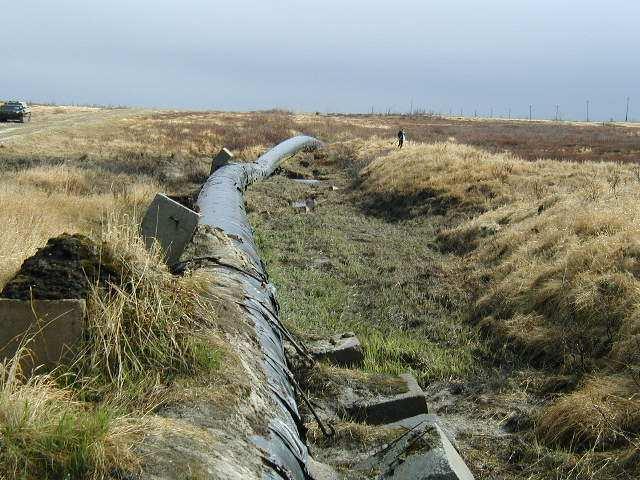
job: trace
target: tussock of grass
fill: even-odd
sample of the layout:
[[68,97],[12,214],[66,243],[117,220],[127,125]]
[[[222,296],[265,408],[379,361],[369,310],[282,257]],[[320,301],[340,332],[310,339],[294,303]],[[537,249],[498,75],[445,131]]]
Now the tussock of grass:
[[637,444],[640,431],[640,399],[638,395],[638,385],[628,378],[613,376],[607,377],[590,377],[581,389],[563,398],[543,411],[537,427],[537,434],[545,443],[558,445],[571,450],[583,450],[589,448],[602,449],[621,446],[630,442]]
[[70,389],[61,387],[51,375],[41,375],[25,378],[19,373],[19,360],[22,351],[15,358],[0,365],[0,440],[2,444],[0,451],[0,471],[9,478],[42,479],[48,478],[91,479],[104,478],[105,473],[117,467],[129,467],[135,464],[131,449],[132,442],[141,434],[140,424],[125,416],[118,416],[109,406],[97,406],[79,401],[75,392]]
[[193,275],[177,278],[171,275],[162,261],[160,252],[147,252],[130,217],[119,217],[114,215],[104,224],[100,240],[109,253],[106,257],[120,270],[122,283],[116,285],[96,285],[90,296],[84,340],[76,349],[73,361],[49,374],[23,378],[17,370],[18,356],[0,367],[0,471],[24,473],[24,478],[104,478],[114,468],[128,469],[136,466],[131,446],[142,430],[145,414],[166,399],[174,382],[182,378],[197,378],[202,385],[214,381],[222,365],[222,347],[216,329],[216,317],[211,299],[205,296],[212,279],[203,275]]
[[218,370],[221,358],[216,330],[216,316],[205,297],[212,280],[208,274],[196,273],[182,277],[174,277],[168,270],[159,251],[148,252],[136,229],[127,218],[112,217],[104,226],[102,238],[116,264],[122,267],[121,285],[98,286],[94,289],[88,303],[88,319],[84,344],[77,354],[73,367],[74,372],[88,383],[82,387],[86,391],[96,388],[98,394],[119,392],[135,398],[135,389],[139,390],[138,394],[155,387],[152,383],[165,384],[177,375],[193,375]]
[[196,274],[178,278],[171,275],[158,252],[148,253],[137,233],[136,217],[113,215],[103,224],[98,240],[121,273],[121,283],[117,285],[96,285],[89,299],[85,335],[70,365],[61,365],[54,373],[23,379],[15,372],[16,358],[8,365],[0,366],[0,440],[3,446],[0,456],[0,471],[24,472],[25,478],[101,478],[116,466],[126,468],[132,466],[130,448],[146,412],[165,400],[174,381],[183,378],[197,378],[202,384],[214,380],[222,364],[222,347],[216,329],[216,317],[206,290],[213,279]]
[[389,154],[371,162],[362,172],[364,178],[363,185],[367,191],[407,196],[423,191],[431,192],[449,197],[457,203],[479,210],[486,210],[499,196],[502,201],[508,200],[509,189],[504,183],[511,174],[522,174],[522,168],[516,168],[513,157],[508,154],[491,154],[470,146],[447,142],[432,144],[414,144],[402,149],[392,150]]

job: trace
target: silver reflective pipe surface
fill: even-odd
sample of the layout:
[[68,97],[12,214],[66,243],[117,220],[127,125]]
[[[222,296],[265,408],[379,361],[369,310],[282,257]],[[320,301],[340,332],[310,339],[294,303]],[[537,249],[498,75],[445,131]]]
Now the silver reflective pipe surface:
[[244,192],[251,183],[268,178],[277,168],[283,160],[304,149],[320,147],[322,143],[313,137],[297,136],[281,143],[261,156],[253,163],[226,165],[215,171],[208,179],[201,191],[197,201],[197,206],[201,215],[200,224],[221,230],[231,242],[229,249],[240,249],[250,264],[245,269],[220,267],[216,273],[225,277],[241,287],[243,295],[241,306],[245,317],[253,323],[263,356],[260,363],[265,374],[271,399],[274,407],[267,419],[268,433],[251,439],[263,454],[264,479],[283,479],[282,472],[287,472],[287,478],[305,480],[310,478],[307,468],[309,455],[307,446],[302,437],[304,428],[296,403],[294,390],[284,351],[282,331],[279,327],[278,310],[274,287],[267,281],[267,275],[256,248],[251,227],[245,209]]

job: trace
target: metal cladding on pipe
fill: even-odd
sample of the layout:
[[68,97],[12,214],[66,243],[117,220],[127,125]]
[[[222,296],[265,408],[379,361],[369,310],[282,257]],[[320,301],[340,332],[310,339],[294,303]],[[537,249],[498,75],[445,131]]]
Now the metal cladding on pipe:
[[244,205],[244,191],[251,183],[269,177],[284,159],[306,148],[317,148],[323,143],[310,136],[297,136],[281,143],[258,158],[256,162],[244,164],[236,163],[221,167],[211,175],[201,190],[197,203],[201,215],[200,223],[223,231],[237,249],[242,252],[251,265],[251,271],[223,265],[218,266],[220,273],[241,287],[243,295],[241,306],[246,317],[253,322],[263,355],[262,365],[275,408],[267,420],[269,433],[252,439],[263,455],[266,479],[310,479],[307,467],[309,456],[307,446],[303,438],[304,430],[295,399],[295,393],[285,355],[274,288],[267,280],[267,275],[257,250]]
[[261,156],[253,163],[238,163],[230,164],[220,168],[212,174],[204,185],[197,200],[197,205],[202,216],[200,223],[221,229],[228,235],[236,237],[241,240],[241,247],[256,263],[262,269],[259,256],[253,238],[253,233],[246,214],[244,203],[244,192],[251,183],[267,178],[275,171],[283,160],[306,148],[316,148],[322,146],[322,142],[310,136],[296,136],[279,144]]

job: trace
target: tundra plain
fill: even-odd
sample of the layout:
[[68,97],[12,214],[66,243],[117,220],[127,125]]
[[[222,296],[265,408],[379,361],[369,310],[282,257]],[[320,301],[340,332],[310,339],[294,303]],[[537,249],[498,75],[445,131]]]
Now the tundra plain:
[[[225,408],[247,387],[232,375],[240,367],[224,341],[224,313],[213,314],[196,299],[204,278],[171,276],[157,254],[146,252],[136,234],[140,218],[156,192],[192,197],[207,177],[211,157],[225,145],[241,161],[251,161],[277,142],[299,133],[314,135],[328,143],[323,154],[290,158],[277,176],[248,190],[247,205],[261,252],[278,291],[285,323],[303,340],[351,329],[362,339],[366,353],[363,373],[414,373],[429,396],[430,406],[456,435],[460,451],[477,479],[633,479],[640,475],[640,343],[640,129],[633,125],[401,116],[299,114],[282,111],[231,113],[36,106],[30,125],[0,124],[0,207],[5,224],[0,234],[0,287],[50,238],[65,233],[82,233],[118,252],[133,288],[108,296],[96,288],[89,309],[92,334],[75,364],[29,377],[16,374],[16,360],[8,359],[0,372],[0,431],[5,447],[0,453],[0,468],[9,479],[12,472],[24,472],[24,478],[52,478],[69,471],[69,478],[106,478],[116,469],[142,469],[135,444],[153,429],[168,428],[153,413],[198,392]],[[324,377],[344,373],[324,366],[307,385],[312,398]],[[365,434],[362,425],[343,423],[338,430],[355,442]],[[291,202],[312,198],[316,207],[306,214],[293,210]],[[151,350],[133,341],[143,331],[154,332]],[[404,127],[409,141],[403,150],[395,147],[395,132]],[[110,368],[115,351],[123,359],[115,376]],[[292,179],[319,179],[318,186],[296,183]]]

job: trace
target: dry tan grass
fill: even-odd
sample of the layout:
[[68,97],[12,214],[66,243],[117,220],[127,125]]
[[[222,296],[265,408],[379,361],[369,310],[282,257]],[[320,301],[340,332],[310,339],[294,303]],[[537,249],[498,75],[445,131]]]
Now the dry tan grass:
[[635,445],[640,423],[640,412],[637,408],[640,332],[640,182],[636,167],[604,163],[578,163],[550,161],[525,162],[509,154],[492,154],[467,146],[449,142],[427,145],[412,145],[378,159],[364,170],[364,187],[373,194],[407,197],[423,192],[447,205],[447,214],[462,216],[457,226],[439,234],[443,248],[467,255],[481,286],[472,316],[485,330],[499,351],[506,346],[536,365],[567,373],[600,372],[574,393],[563,398],[544,412],[536,432],[542,440],[569,448],[606,448],[617,444]]
[[[18,471],[30,478],[71,475],[75,478],[102,478],[115,467],[128,469],[134,466],[131,450],[136,436],[144,427],[144,414],[160,404],[179,397],[173,390],[175,381],[191,379],[190,383],[181,381],[182,389],[206,385],[210,396],[220,388],[225,402],[233,401],[233,395],[226,386],[229,379],[219,371],[224,360],[228,372],[235,371],[234,359],[226,355],[226,349],[217,331],[215,301],[207,294],[212,278],[197,274],[175,277],[169,272],[159,252],[148,253],[137,233],[137,219],[133,216],[113,213],[93,234],[111,254],[104,256],[119,266],[122,284],[95,288],[89,300],[86,333],[70,365],[62,365],[52,374],[23,378],[16,373],[18,355],[5,366],[0,365],[0,439],[4,446],[0,459],[0,472]],[[82,403],[79,398],[91,400]]]
[[[638,394],[638,385],[628,378],[615,376],[592,377],[587,380],[581,389],[564,397],[544,411],[537,425],[538,436],[546,442],[574,450],[595,447],[599,449],[625,445],[640,432],[640,398]],[[636,448],[640,445],[632,440],[631,442]]]
[[[594,158],[605,152],[611,158],[629,158],[637,151],[635,133],[613,128],[592,128],[573,143],[577,146],[565,153],[566,135],[553,125],[522,124],[518,129],[526,138],[514,145],[514,133],[490,123],[434,119],[289,115],[284,112],[233,114],[217,112],[114,112],[43,107],[42,118],[68,119],[65,124],[4,143],[0,149],[0,161],[8,165],[0,177],[0,208],[9,225],[0,234],[0,284],[48,238],[66,231],[100,235],[106,215],[127,213],[133,221],[158,189],[178,187],[165,181],[169,169],[196,177],[208,168],[205,162],[197,163],[225,145],[232,148],[240,159],[252,160],[269,145],[299,132],[316,134],[325,140],[342,142],[344,160],[355,155],[361,164],[380,156],[365,172],[364,186],[373,194],[404,196],[424,192],[467,220],[440,236],[444,246],[469,255],[489,284],[477,304],[476,318],[503,343],[522,348],[532,358],[553,359],[561,369],[598,370],[604,376],[611,366],[630,389],[638,363],[638,263],[636,231],[638,199],[634,188],[640,181],[640,174],[634,168],[611,165],[561,163],[546,161],[527,163],[508,153],[493,154],[450,141],[425,145],[410,143],[399,152],[394,146],[394,133],[399,123],[409,130],[410,140],[442,140],[453,137],[498,151],[513,148],[534,159],[549,148],[557,158]],[[154,315],[182,318],[191,329],[198,305],[190,302],[184,319],[164,294],[198,290],[196,278],[167,288],[165,273],[156,270],[152,260],[132,253],[154,273],[148,277],[132,272],[133,283],[150,281],[149,290],[115,289],[111,297],[97,295],[92,301],[93,340],[105,346],[86,358],[125,395],[150,396],[151,390],[164,388],[161,372],[153,371],[145,385],[129,381],[164,357],[129,348],[127,335],[133,333],[142,341]],[[538,428],[539,437],[553,443],[556,439],[585,438],[590,445],[612,435],[592,435],[609,424],[583,427],[577,412],[568,434],[562,430],[566,412],[574,412],[558,403]],[[588,383],[572,397],[567,397],[567,405],[593,402]],[[168,339],[185,336],[181,326],[168,323]],[[178,348],[169,350],[170,360],[192,347],[178,342]],[[634,430],[623,421],[614,424],[633,440]],[[190,351],[206,363],[208,348]],[[86,390],[99,397],[104,390],[97,388]],[[614,384],[600,384],[617,395]],[[74,412],[75,399],[64,396]],[[620,412],[619,403],[611,401],[613,411]]]
[[104,182],[109,175],[63,166],[46,167],[42,166],[15,173],[6,173],[0,177],[0,212],[6,223],[0,234],[0,285],[4,284],[20,265],[22,261],[44,245],[49,238],[65,232],[90,234],[99,230],[102,218],[115,211],[135,215],[142,211],[159,188],[152,181],[136,182],[128,179],[128,186],[118,175],[111,175],[113,190],[95,188],[92,177],[100,176]]
[[193,376],[218,370],[222,357],[221,344],[217,330],[217,317],[214,302],[206,298],[213,280],[210,275],[197,272],[180,277],[173,276],[168,269],[159,250],[148,252],[137,231],[137,224],[128,216],[119,217],[114,215],[104,225],[99,239],[109,248],[109,257],[121,272],[121,284],[95,288],[89,300],[85,342],[77,352],[72,371],[84,390],[94,390],[97,396],[117,397],[120,405],[145,401],[145,395],[150,391],[167,385],[177,375]]
[[3,446],[0,455],[0,470],[5,478],[22,478],[29,479],[57,477],[74,478],[103,479],[115,467],[133,468],[136,463],[131,447],[136,439],[140,438],[143,430],[142,423],[126,416],[118,416],[107,406],[97,406],[79,400],[75,392],[70,389],[60,387],[59,383],[50,375],[38,375],[26,378],[20,373],[19,360],[22,350],[13,359],[0,363],[0,438]]
[[[0,148],[0,160],[8,163],[0,178],[0,210],[10,224],[0,234],[0,285],[4,284],[24,260],[53,237],[65,232],[86,234],[111,251],[122,275],[122,284],[96,287],[89,300],[86,334],[71,365],[64,365],[50,375],[21,380],[3,388],[8,395],[0,398],[0,432],[2,447],[11,446],[0,459],[0,475],[13,469],[24,474],[24,478],[62,477],[68,473],[74,478],[100,478],[114,467],[128,468],[133,437],[124,434],[139,429],[146,413],[161,404],[206,396],[225,405],[233,405],[244,384],[231,378],[242,370],[217,331],[217,302],[208,291],[213,279],[198,275],[172,276],[157,253],[148,253],[137,233],[140,217],[157,191],[172,193],[181,188],[190,189],[208,165],[193,162],[191,155],[202,146],[198,136],[180,130],[181,135],[151,143],[156,127],[150,127],[135,114],[108,119],[97,123],[60,126],[53,131],[34,133]],[[20,404],[12,400],[17,391],[25,398],[32,397],[35,410],[27,430],[17,432],[12,418],[18,416]],[[70,113],[64,109],[47,112],[47,116],[64,117]],[[263,147],[247,144],[247,155],[254,155]],[[15,445],[7,442],[16,431]],[[168,141],[175,149],[166,152]]]

